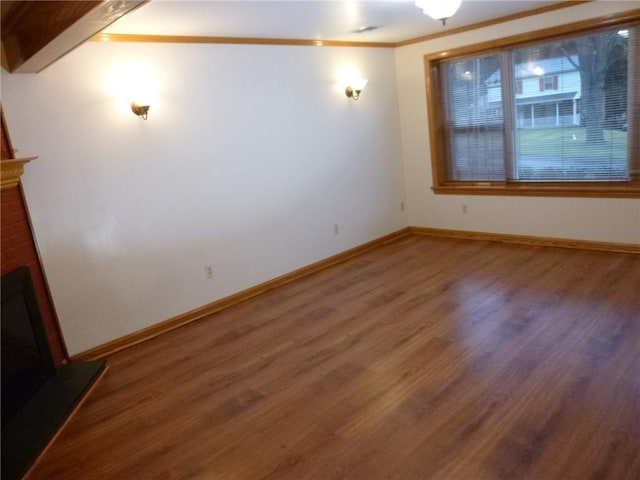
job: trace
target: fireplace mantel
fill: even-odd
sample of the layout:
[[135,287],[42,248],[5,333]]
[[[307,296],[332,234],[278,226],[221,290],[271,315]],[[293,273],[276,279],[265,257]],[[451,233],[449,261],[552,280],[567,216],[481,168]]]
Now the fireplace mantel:
[[29,157],[14,159],[8,159],[0,161],[1,171],[1,188],[3,189],[13,187],[18,185],[20,178],[24,171],[24,165],[32,160],[39,158],[33,155],[33,157]]

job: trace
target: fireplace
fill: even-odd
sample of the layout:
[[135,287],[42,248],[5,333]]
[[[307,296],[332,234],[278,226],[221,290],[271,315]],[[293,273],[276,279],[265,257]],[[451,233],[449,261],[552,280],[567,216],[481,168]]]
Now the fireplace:
[[0,167],[2,248],[0,265],[2,302],[1,308],[2,401],[1,464],[1,479],[9,480],[22,478],[85,398],[87,394],[106,369],[105,361],[83,362],[70,362],[59,327],[34,239],[20,182],[25,164],[37,157],[16,159],[6,128],[6,123],[0,107],[2,142]]
[[29,268],[23,267],[1,277],[2,301],[1,309],[2,395],[2,436],[1,441],[2,479],[9,480],[21,478],[80,403],[86,394],[105,369],[105,360],[89,362],[73,362],[55,366],[38,306]]
[[28,268],[22,267],[2,277],[1,336],[1,364],[2,382],[1,386],[2,416],[2,425],[3,429],[36,392],[50,379],[55,375],[56,369],[41,318],[30,274]]

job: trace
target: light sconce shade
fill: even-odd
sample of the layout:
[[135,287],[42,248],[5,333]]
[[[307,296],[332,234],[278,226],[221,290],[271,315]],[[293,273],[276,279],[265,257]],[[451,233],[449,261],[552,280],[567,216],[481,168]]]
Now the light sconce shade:
[[368,81],[367,79],[360,79],[355,81],[350,85],[346,86],[345,91],[346,96],[354,100],[358,100],[361,93],[367,85]]
[[418,8],[422,9],[423,13],[434,19],[442,22],[443,26],[445,25],[447,19],[455,14],[462,2],[462,0],[416,0],[415,4]]
[[146,120],[148,117],[148,111],[150,107],[149,105],[139,105],[135,102],[131,102],[131,109],[134,114],[139,116],[143,119]]

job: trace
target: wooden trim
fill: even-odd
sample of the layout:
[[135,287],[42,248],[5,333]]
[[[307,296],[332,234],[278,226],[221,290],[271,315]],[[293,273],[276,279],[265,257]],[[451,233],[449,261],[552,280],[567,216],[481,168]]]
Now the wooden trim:
[[550,197],[589,198],[640,198],[640,182],[589,183],[581,183],[577,182],[562,184],[544,183],[513,183],[471,182],[459,182],[461,183],[436,185],[431,189],[438,194],[471,195],[477,195]]
[[228,44],[251,45],[265,45],[331,47],[362,47],[385,48],[394,48],[397,44],[385,42],[365,42],[322,40],[296,39],[270,38],[233,37],[211,36],[156,35],[118,34],[100,33],[91,37],[90,41],[107,42],[126,42],[149,43],[175,43],[198,44]]
[[577,249],[619,253],[624,253],[640,255],[640,244],[634,244],[580,240],[520,235],[470,231],[454,230],[413,226],[407,228],[411,234],[434,236],[449,238],[490,241],[533,246]]
[[485,21],[440,32],[410,39],[396,43],[396,46],[399,47],[418,43],[473,30],[511,21],[525,18],[530,16],[537,15],[560,9],[590,2],[592,0],[566,0],[561,2],[518,13],[508,15]]
[[99,5],[100,1],[94,0],[82,1],[71,0],[62,2],[11,2],[3,12],[2,25],[2,40],[8,70],[11,74],[20,66],[30,59],[80,19]]
[[75,355],[71,357],[72,361],[87,361],[103,358],[122,350],[143,342],[175,329],[257,296],[267,291],[307,276],[332,266],[343,262],[353,257],[391,242],[408,235],[409,229],[405,228],[363,244],[296,270],[218,300],[183,314],[161,322],[146,328]]
[[393,48],[430,40],[510,21],[520,19],[588,2],[592,0],[567,0],[527,11],[508,15],[494,19],[476,23],[470,25],[447,30],[440,33],[432,34],[397,42],[362,42],[327,40],[240,37],[206,36],[156,35],[118,34],[100,33],[95,35],[89,40],[107,42],[138,42],[171,43],[216,44],[275,45],[311,46],[354,47]]
[[71,361],[86,361],[104,358],[117,352],[151,339],[259,295],[274,288],[281,286],[342,262],[368,251],[412,234],[464,239],[492,241],[537,246],[567,248],[622,253],[640,254],[640,245],[540,237],[519,235],[452,230],[412,226],[405,228],[294,271],[213,302],[188,312],[72,356]]
[[50,447],[57,439],[94,390],[106,374],[109,368],[107,364],[105,364],[102,370],[83,394],[81,399],[76,404],[52,437],[48,441],[44,447],[39,453],[25,474],[23,475],[22,480],[28,480],[30,475]]
[[1,188],[3,189],[17,186],[24,171],[24,165],[30,161],[39,158],[34,156],[35,157],[28,157],[17,159],[9,159],[0,161],[1,175]]
[[439,140],[445,137],[444,127],[443,110],[438,103],[429,100],[434,97],[435,93],[442,90],[442,77],[439,73],[439,69],[425,59],[424,63],[428,120],[427,133],[429,137],[430,152],[431,156],[432,180],[435,186],[445,183],[447,170],[446,159],[449,155],[447,142]]
[[[633,26],[640,25],[640,8],[628,11],[585,20],[465,46],[442,52],[435,52],[424,55],[425,80],[432,175],[434,193],[443,194],[522,196],[582,197],[601,198],[640,198],[640,182],[635,179],[633,169],[638,160],[632,157],[631,166],[632,181],[624,182],[530,182],[458,182],[450,180],[447,175],[447,165],[446,136],[444,130],[445,123],[442,113],[443,107],[438,75],[438,64],[444,59],[449,60],[482,53],[497,52],[505,48],[514,48],[538,42],[543,38],[549,41],[588,32],[604,30],[616,26]],[[630,154],[638,151],[638,147],[630,146]],[[631,131],[629,138],[633,138]]]
[[637,24],[640,19],[640,8],[628,11],[602,16],[542,29],[517,34],[458,47],[442,52],[433,52],[425,55],[425,60],[434,61],[454,58],[492,51],[498,51],[504,48],[511,48],[524,46],[533,43],[541,43],[541,39],[549,41],[575,35],[589,31],[604,30],[617,25],[625,24],[632,25]]
[[82,1],[71,0],[67,1],[55,1],[33,2],[15,1],[3,12],[2,29],[3,64],[10,73],[35,73],[39,72],[81,44],[87,39],[130,11],[149,0],[100,0]]
[[[629,74],[635,81],[628,82],[627,97],[627,139],[640,139],[640,35],[640,28],[628,30],[630,34],[628,43],[629,55],[628,65],[627,66]],[[640,182],[640,141],[630,141],[628,144],[628,155],[631,160],[630,165],[630,179]]]

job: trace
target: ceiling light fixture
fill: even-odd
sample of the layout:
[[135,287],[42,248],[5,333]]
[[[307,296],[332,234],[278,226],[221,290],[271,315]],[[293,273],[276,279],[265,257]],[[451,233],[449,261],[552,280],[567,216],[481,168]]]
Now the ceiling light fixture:
[[434,19],[442,22],[443,26],[446,25],[446,20],[455,14],[461,4],[462,0],[416,0],[415,4],[418,8],[422,9],[423,13]]

